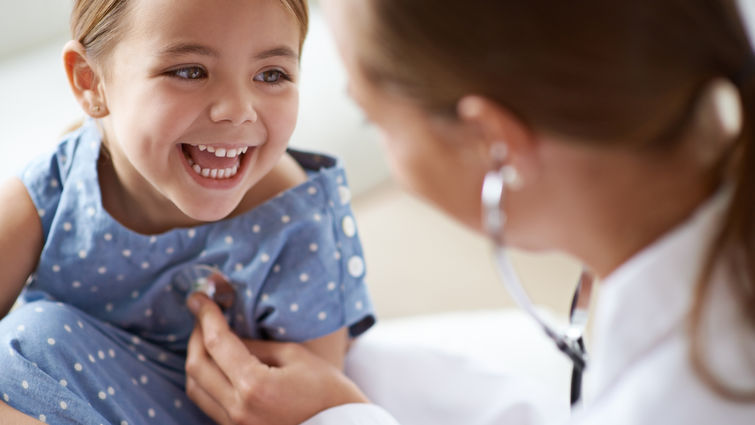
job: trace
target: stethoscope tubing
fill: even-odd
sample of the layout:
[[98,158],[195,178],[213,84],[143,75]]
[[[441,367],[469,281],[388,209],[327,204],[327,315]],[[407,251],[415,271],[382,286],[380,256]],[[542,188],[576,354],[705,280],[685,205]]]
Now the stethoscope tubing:
[[535,308],[524,288],[508,256],[503,239],[503,233],[506,217],[502,207],[507,183],[515,173],[511,167],[503,164],[506,152],[504,144],[493,152],[499,162],[499,167],[485,175],[481,195],[483,223],[488,234],[494,243],[493,252],[497,270],[501,281],[518,306],[539,324],[545,334],[552,339],[559,350],[569,357],[573,364],[571,384],[571,405],[575,406],[580,399],[581,391],[582,374],[587,365],[587,356],[582,336],[585,329],[589,311],[590,297],[594,280],[592,273],[583,267],[571,304],[568,328],[562,332],[547,322]]
[[536,309],[525,291],[504,247],[497,244],[494,249],[494,255],[500,279],[503,284],[517,305],[529,315],[542,329],[545,334],[555,343],[556,347],[572,361],[573,365],[571,384],[571,403],[573,407],[580,399],[582,374],[587,365],[587,356],[582,336],[584,332],[586,319],[586,312],[582,311],[583,307],[589,307],[589,295],[593,283],[591,274],[584,269],[572,300],[569,327],[566,331],[560,331],[554,326],[548,323]]

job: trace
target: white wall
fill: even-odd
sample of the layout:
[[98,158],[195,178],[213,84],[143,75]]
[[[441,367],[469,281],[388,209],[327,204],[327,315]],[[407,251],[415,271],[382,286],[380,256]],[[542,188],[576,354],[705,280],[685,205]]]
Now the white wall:
[[38,47],[42,44],[51,40],[68,34],[68,18],[72,0],[0,0],[0,51],[0,60],[12,54],[31,48]]
[[739,5],[740,9],[749,28],[748,29],[750,30],[751,44],[755,45],[755,0],[738,0]]

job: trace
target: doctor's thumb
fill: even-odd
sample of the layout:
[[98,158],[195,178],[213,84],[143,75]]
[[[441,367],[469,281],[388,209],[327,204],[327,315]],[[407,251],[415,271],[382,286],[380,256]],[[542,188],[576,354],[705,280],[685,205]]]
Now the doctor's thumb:
[[198,316],[202,308],[208,304],[215,304],[203,293],[199,292],[195,292],[187,298],[187,306],[194,316]]

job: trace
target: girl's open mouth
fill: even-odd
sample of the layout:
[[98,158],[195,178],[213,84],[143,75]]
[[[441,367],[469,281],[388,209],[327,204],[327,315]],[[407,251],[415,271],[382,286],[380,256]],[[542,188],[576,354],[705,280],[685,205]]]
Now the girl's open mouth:
[[242,163],[244,157],[249,148],[248,146],[222,147],[202,144],[198,145],[182,144],[181,148],[188,162],[190,168],[199,176],[211,179],[227,179],[231,178],[237,174]]
[[193,179],[202,186],[213,189],[228,189],[233,187],[242,180],[246,169],[250,166],[256,156],[254,153],[258,146],[252,146],[240,144],[195,144],[181,143],[178,147],[185,159],[184,165]]

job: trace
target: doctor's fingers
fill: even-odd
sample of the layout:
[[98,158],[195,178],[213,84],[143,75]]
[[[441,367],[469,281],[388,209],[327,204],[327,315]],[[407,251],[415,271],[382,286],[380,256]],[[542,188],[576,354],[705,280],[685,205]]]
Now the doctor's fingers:
[[259,377],[264,391],[253,395],[255,403],[260,407],[268,407],[273,414],[276,406],[296,400],[297,412],[289,408],[290,417],[303,420],[318,412],[334,406],[352,403],[364,403],[369,401],[356,384],[347,377],[342,370],[300,344],[250,340],[243,340],[249,351],[260,358],[263,362],[271,366],[270,373],[264,377]]
[[267,371],[267,367],[248,351],[244,343],[230,328],[218,305],[203,294],[193,294],[189,299],[189,307],[195,315],[197,320],[197,327],[201,329],[201,340],[205,350],[232,383],[234,387],[239,387],[239,377],[244,375],[240,373],[239,365],[245,370],[259,368],[256,372],[252,370],[247,373],[253,374],[263,374]]
[[300,344],[289,342],[254,340],[243,340],[243,343],[248,351],[263,363],[269,366],[279,368],[284,368],[289,365],[298,365],[304,363],[320,362],[321,358],[313,353],[308,349]]
[[[246,406],[240,403],[235,404],[229,407],[225,407],[218,403],[209,393],[205,391],[189,378],[187,381],[187,391],[191,388],[191,398],[202,411],[208,416],[218,425],[268,425],[272,424],[281,425],[295,425],[301,423],[302,419],[292,422],[286,419],[281,420],[282,416],[264,416],[265,409],[258,409],[253,406]],[[284,404],[282,408],[287,409]]]
[[229,405],[233,403],[235,399],[235,390],[232,383],[223,371],[212,358],[205,348],[202,330],[198,325],[191,334],[188,345],[185,367],[187,379],[186,391],[190,398],[206,395],[211,397],[216,403],[224,405]]
[[291,410],[287,405],[288,401],[301,399],[301,397],[288,397],[290,382],[282,381],[276,372],[266,366],[258,367],[237,364],[237,379],[232,383],[204,349],[202,331],[198,326],[192,334],[189,344],[189,353],[187,357],[187,372],[186,391],[188,396],[209,416],[220,425],[232,424],[241,425],[298,424],[309,416],[302,415],[290,420]]
[[[206,351],[203,341],[202,330],[197,326],[190,338],[186,366],[187,372],[186,393],[204,412],[220,425],[232,424],[237,425],[266,425],[274,422],[260,419],[257,406],[261,403],[260,395],[267,392],[259,390],[263,385],[252,385],[259,380],[254,377],[260,370],[259,368],[249,371],[243,365],[239,365],[237,384],[233,384]],[[271,387],[270,383],[265,385],[267,387]]]
[[186,386],[186,392],[190,399],[208,416],[218,425],[234,425],[224,408],[199,385],[192,377],[187,375]]

